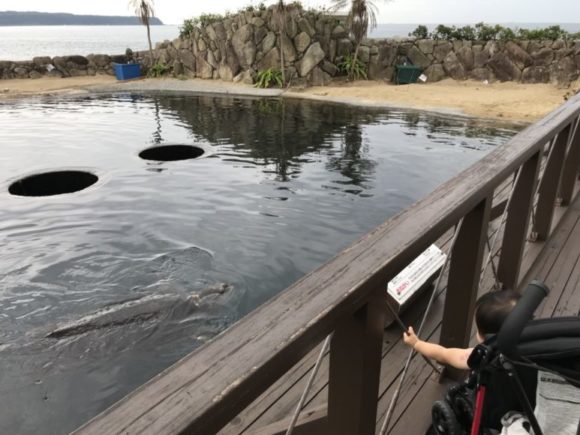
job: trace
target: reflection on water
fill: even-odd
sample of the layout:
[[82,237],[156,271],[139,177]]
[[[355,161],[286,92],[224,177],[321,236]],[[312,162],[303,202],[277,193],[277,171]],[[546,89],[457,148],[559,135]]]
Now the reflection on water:
[[[339,252],[351,242],[435,188],[514,134],[515,129],[469,120],[401,111],[370,110],[295,100],[229,98],[210,96],[151,96],[123,95],[61,99],[43,98],[0,102],[0,174],[0,395],[12,398],[0,408],[0,433],[63,433],[71,430]],[[37,171],[64,167],[79,167],[93,169],[102,179],[96,188],[75,194],[45,198],[20,198],[7,195],[6,186],[17,177]],[[176,162],[150,162],[139,159],[139,151],[160,143],[197,144],[210,151],[200,159]],[[116,316],[78,334],[56,340],[46,336],[58,326],[109,310]],[[160,299],[173,301],[168,306],[144,305]],[[186,308],[179,303],[193,296],[197,304]],[[228,286],[228,292],[209,291],[222,283]]]

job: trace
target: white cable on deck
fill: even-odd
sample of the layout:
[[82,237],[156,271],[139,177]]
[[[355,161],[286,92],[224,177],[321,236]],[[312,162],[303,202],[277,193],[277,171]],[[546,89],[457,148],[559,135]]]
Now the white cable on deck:
[[[432,305],[437,294],[441,279],[446,268],[462,224],[463,222],[463,217],[456,227],[449,251],[438,277],[422,320],[416,335],[419,336],[421,333]],[[395,404],[399,397],[400,391],[410,365],[411,360],[416,351],[412,348],[409,353],[403,372],[399,380],[399,383],[390,403],[386,416],[380,431],[380,435],[385,435],[393,413]]]
[[287,430],[286,435],[291,435],[294,429],[299,416],[304,405],[304,403],[319,369],[324,355],[328,348],[332,334],[330,334],[326,339],[320,352],[314,367],[301,397],[289,426]]

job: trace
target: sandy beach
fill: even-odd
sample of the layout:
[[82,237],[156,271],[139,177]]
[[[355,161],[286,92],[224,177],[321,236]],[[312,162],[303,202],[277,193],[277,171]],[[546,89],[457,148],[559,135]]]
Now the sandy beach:
[[204,92],[266,96],[281,96],[308,98],[368,106],[412,108],[417,109],[461,114],[475,117],[499,119],[522,122],[534,122],[564,102],[566,96],[580,91],[580,79],[567,88],[561,88],[548,84],[522,84],[509,82],[488,84],[472,81],[455,81],[450,79],[435,83],[398,86],[378,81],[360,81],[348,83],[336,83],[330,86],[301,89],[291,88],[285,91],[275,89],[261,90],[248,85],[226,82],[195,79],[188,80],[166,79],[143,79],[122,83],[109,75],[66,78],[48,78],[0,81],[0,98],[59,93],[100,92],[125,90],[146,91],[159,90],[193,92]]

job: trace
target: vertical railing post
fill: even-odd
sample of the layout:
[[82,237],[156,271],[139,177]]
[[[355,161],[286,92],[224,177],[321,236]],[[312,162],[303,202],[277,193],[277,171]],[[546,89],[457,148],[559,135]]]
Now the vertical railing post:
[[550,152],[543,175],[538,188],[538,201],[536,209],[535,222],[533,230],[535,240],[546,240],[549,236],[554,213],[555,203],[561,176],[571,125],[569,124],[560,132],[559,132]]
[[502,284],[503,288],[516,288],[519,276],[521,262],[528,231],[530,215],[532,211],[541,159],[541,152],[539,151],[520,167],[516,183],[511,194],[504,232],[500,258],[498,268],[498,279]]
[[[447,347],[467,347],[470,340],[475,301],[478,293],[478,285],[481,271],[484,248],[486,243],[492,196],[490,195],[482,201],[472,210],[464,218],[451,254],[448,282],[443,317],[440,344]],[[464,374],[458,370],[447,367],[443,375],[456,379],[463,378]]]
[[382,351],[383,334],[387,307],[385,290],[381,289],[373,294],[367,304],[353,315],[341,322],[335,330],[331,341],[330,356],[328,402],[328,419],[329,435],[373,435],[375,431]]
[[576,126],[571,133],[573,135],[570,140],[570,145],[566,157],[562,174],[562,179],[560,185],[560,194],[559,192],[560,205],[565,206],[569,205],[572,199],[573,192],[575,183],[580,166],[580,116],[576,122]]

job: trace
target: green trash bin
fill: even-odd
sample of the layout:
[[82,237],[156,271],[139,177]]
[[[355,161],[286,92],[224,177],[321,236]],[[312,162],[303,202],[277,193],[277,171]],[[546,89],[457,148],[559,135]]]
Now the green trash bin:
[[416,66],[412,65],[396,65],[396,84],[408,84],[415,83],[422,72],[422,69]]

